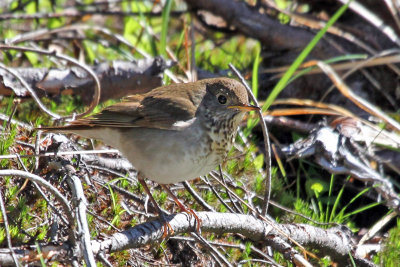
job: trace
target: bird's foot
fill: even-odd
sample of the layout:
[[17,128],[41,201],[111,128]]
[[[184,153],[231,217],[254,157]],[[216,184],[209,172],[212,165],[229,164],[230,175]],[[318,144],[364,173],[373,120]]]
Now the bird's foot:
[[183,212],[186,212],[189,216],[193,216],[195,220],[196,230],[197,233],[201,234],[201,225],[202,221],[197,215],[195,211],[187,207],[183,206],[183,210],[181,207],[181,211]]
[[175,234],[174,233],[174,231],[172,227],[166,218],[167,214],[161,209],[153,197],[146,183],[143,178],[139,175],[138,178],[139,181],[142,185],[145,191],[149,197],[151,201],[158,213],[161,223],[163,223],[163,232],[162,239],[165,239],[167,236]]
[[173,193],[168,187],[167,185],[161,185],[173,199],[174,201],[178,206],[181,211],[186,213],[190,216],[193,216],[195,220],[196,230],[197,233],[201,234],[201,220],[197,215],[194,210],[191,209],[187,207],[183,204],[180,201]]
[[167,214],[166,214],[160,210],[159,213],[159,218],[161,222],[163,225],[163,232],[162,239],[166,239],[169,235],[170,236],[174,234],[174,231],[172,227],[169,223],[166,217]]

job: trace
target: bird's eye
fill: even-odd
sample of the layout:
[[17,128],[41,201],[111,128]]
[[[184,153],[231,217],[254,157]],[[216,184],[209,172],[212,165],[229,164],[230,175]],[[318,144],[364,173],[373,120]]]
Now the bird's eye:
[[220,94],[217,98],[219,103],[224,105],[225,104],[227,103],[227,99],[226,96],[225,96],[221,94],[221,96]]

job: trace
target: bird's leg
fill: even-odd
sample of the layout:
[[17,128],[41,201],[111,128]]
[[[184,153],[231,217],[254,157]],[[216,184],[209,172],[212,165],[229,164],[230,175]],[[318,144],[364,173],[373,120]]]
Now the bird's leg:
[[169,188],[168,186],[164,184],[160,184],[163,189],[172,197],[174,201],[178,206],[182,212],[186,212],[187,213],[195,218],[196,225],[196,229],[197,233],[200,233],[201,220],[193,210],[187,207],[179,201],[179,200]]
[[163,222],[163,234],[162,238],[165,239],[169,234],[173,235],[175,233],[174,232],[171,225],[166,220],[164,212],[161,209],[153,197],[146,183],[139,173],[138,177],[138,181],[140,182],[148,196],[149,196],[150,200],[155,208],[156,208],[160,217],[160,218]]

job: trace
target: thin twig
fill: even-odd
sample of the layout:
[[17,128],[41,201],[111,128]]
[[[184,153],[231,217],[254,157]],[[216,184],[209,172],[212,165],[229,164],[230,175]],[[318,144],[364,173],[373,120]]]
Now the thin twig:
[[[68,10],[70,9],[61,12],[51,13],[36,13],[30,14],[22,13],[18,14],[10,13],[0,14],[0,21],[9,20],[28,20],[41,19],[64,18],[75,18],[84,17],[90,15],[112,16],[121,17],[145,16],[146,17],[161,17],[161,12],[129,12],[109,10],[92,10],[94,11],[88,10]],[[171,11],[169,16],[180,16],[187,11]]]
[[[37,131],[36,135],[35,140],[34,150],[35,154],[40,154],[40,143],[42,131]],[[39,169],[39,157],[35,157],[34,172]]]
[[281,230],[277,225],[278,225],[270,216],[266,215],[265,216],[261,214],[238,196],[238,195],[229,188],[221,181],[215,176],[212,177],[220,184],[224,187],[233,195],[243,204],[250,210],[260,218],[264,221],[266,222],[274,229],[284,237],[291,241],[292,242],[300,248],[304,253],[309,255],[312,257],[316,258],[315,254],[312,254],[314,253],[308,251],[295,240]]
[[[229,190],[226,190],[226,193],[230,200],[233,206],[236,210],[236,213],[244,214],[244,212],[242,206],[238,205],[234,199],[233,199],[231,194],[230,194]],[[221,164],[220,164],[218,169],[220,178],[225,185],[225,189],[227,187],[225,179],[223,173],[222,169]],[[214,177],[214,173],[212,172],[209,174],[213,177]]]
[[[55,119],[59,119],[63,118],[59,115],[48,110],[46,106],[43,104],[39,98],[36,93],[22,77],[14,70],[8,67],[1,63],[0,64],[0,68],[14,76],[20,82],[22,86],[26,88],[29,93],[30,93],[32,97],[36,102],[41,110],[47,114]],[[1,50],[1,46],[0,44],[0,48]]]
[[191,235],[193,237],[196,239],[208,249],[209,249],[211,253],[215,255],[219,260],[223,261],[224,265],[224,266],[233,267],[225,257],[215,248],[204,238],[199,234],[192,232]]
[[[93,154],[102,154],[115,153],[119,153],[119,151],[115,149],[108,149],[104,150],[95,150],[75,151],[70,151],[50,152],[41,153],[29,155],[20,155],[18,156],[22,158],[39,157],[55,156],[70,155]],[[0,155],[0,159],[15,159],[19,157],[14,154],[10,155]]]
[[182,182],[182,183],[185,188],[194,198],[202,207],[208,211],[215,211],[215,209],[208,204],[190,185],[187,181]]
[[104,254],[104,253],[101,252],[96,255],[98,259],[100,259],[104,265],[106,265],[108,267],[113,267],[113,266],[107,259]]
[[[243,244],[225,243],[214,241],[207,240],[210,244],[221,247],[234,248],[244,251],[248,248]],[[266,254],[261,250],[252,245],[250,247],[253,252],[254,250],[255,254],[257,254],[265,258],[269,261],[270,261],[271,266],[282,267],[284,267],[283,266],[276,263],[273,258]],[[178,240],[182,240],[188,242],[195,242],[197,241],[193,238],[184,236],[173,236],[169,238],[171,239]]]
[[5,206],[3,199],[2,189],[0,187],[0,209],[2,214],[5,232],[6,232],[7,242],[8,247],[12,256],[14,262],[17,267],[21,266],[20,265],[17,259],[12,246],[11,240],[11,236],[9,230],[7,215],[6,209]]
[[12,117],[13,117],[16,111],[17,107],[20,102],[20,99],[14,99],[13,103],[13,107],[10,115],[6,125],[5,130],[9,129],[10,126],[12,121]]
[[0,50],[16,50],[24,52],[32,52],[42,54],[49,56],[53,56],[67,61],[81,68],[87,72],[93,79],[95,83],[93,99],[89,107],[85,112],[75,115],[75,114],[63,117],[52,112],[47,109],[41,102],[31,87],[14,71],[2,64],[0,66],[10,73],[13,74],[30,93],[37,103],[42,110],[51,116],[57,119],[66,119],[75,118],[77,119],[85,116],[91,113],[98,104],[100,99],[101,86],[98,78],[94,71],[85,65],[81,63],[75,59],[66,55],[60,54],[54,51],[47,50],[34,48],[24,47],[9,45],[0,45]]
[[[67,225],[68,225],[68,221],[65,218],[53,204],[40,187],[35,181],[31,181],[32,183],[36,188],[46,202],[58,217]],[[18,154],[16,154],[18,162],[19,162],[23,169],[27,172],[29,172],[29,171],[25,165],[21,158]],[[21,188],[18,190],[20,191],[23,189]]]
[[51,36],[55,34],[62,33],[68,31],[80,31],[89,30],[98,32],[101,34],[116,40],[117,42],[125,45],[137,52],[145,58],[150,58],[151,56],[145,52],[138,48],[134,46],[120,34],[114,33],[109,29],[98,26],[92,25],[76,24],[72,24],[74,25],[69,25],[54,29],[50,29],[46,28],[28,32],[23,34],[18,35],[12,38],[7,40],[7,44],[11,45],[12,44],[17,44],[23,42],[34,40],[41,38],[43,39],[46,36]]
[[74,219],[72,215],[72,210],[67,199],[54,187],[51,184],[41,177],[31,173],[19,170],[5,169],[7,170],[0,170],[0,176],[16,176],[23,177],[36,182],[45,187],[51,192],[60,203],[64,209],[69,223],[69,238],[72,245],[76,244],[74,229],[75,227]]
[[[16,120],[11,118],[10,122],[12,123],[10,124],[15,124],[27,130],[32,130],[33,128],[28,124],[21,122],[20,122]],[[0,121],[7,121],[9,120],[9,116],[4,114],[1,114],[0,112]]]
[[[257,113],[258,113],[260,120],[261,125],[263,134],[265,149],[265,156],[264,158],[266,166],[266,188],[264,196],[264,201],[262,209],[262,215],[266,216],[268,208],[271,192],[271,151],[269,139],[268,130],[265,121],[264,121],[261,109],[258,109]],[[232,71],[236,74],[246,88],[251,99],[258,108],[259,106],[258,102],[252,91],[243,77],[237,69],[230,63],[229,66]]]
[[218,193],[215,189],[213,185],[210,182],[206,176],[202,177],[201,178],[211,190],[221,203],[221,204],[225,206],[229,212],[234,213],[236,212],[228,205],[227,204],[223,199]]

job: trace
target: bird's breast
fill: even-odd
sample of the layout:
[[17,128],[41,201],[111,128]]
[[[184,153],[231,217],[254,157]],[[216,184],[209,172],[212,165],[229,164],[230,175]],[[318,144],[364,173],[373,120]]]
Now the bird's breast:
[[114,146],[119,149],[138,170],[143,173],[145,177],[159,183],[166,184],[175,183],[193,179],[206,174],[215,169],[217,165],[223,161],[230,146],[226,141],[217,136],[206,131],[201,127],[191,127],[182,131],[177,131],[154,129],[133,128],[125,130],[118,139],[117,134],[112,135],[114,140],[120,140],[117,146],[114,141]]
[[223,162],[233,143],[233,139],[236,134],[236,128],[234,123],[227,123],[229,124],[205,127],[197,122],[181,131],[144,128],[103,128],[102,130],[90,135],[83,132],[79,134],[89,137],[101,139],[106,143],[118,149],[132,164],[137,170],[143,173],[145,177],[161,184],[167,184],[180,182],[193,179],[206,174],[215,169],[217,165]]

